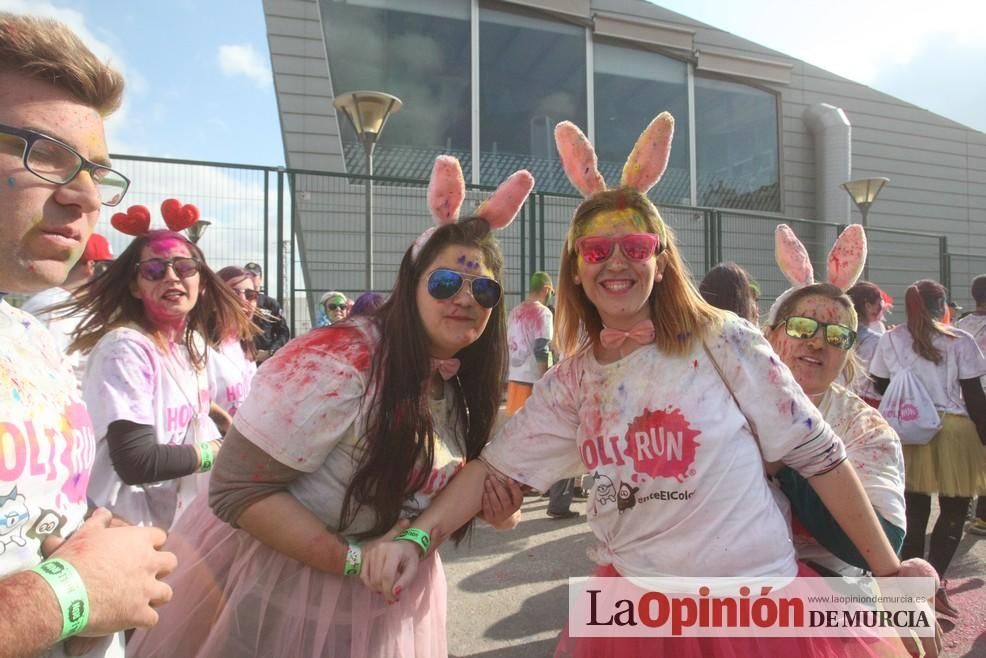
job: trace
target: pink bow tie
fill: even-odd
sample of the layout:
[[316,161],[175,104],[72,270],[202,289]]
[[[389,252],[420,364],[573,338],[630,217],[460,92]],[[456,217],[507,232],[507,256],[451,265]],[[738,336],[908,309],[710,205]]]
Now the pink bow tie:
[[643,320],[635,325],[628,331],[607,328],[603,328],[600,334],[600,341],[603,347],[607,349],[616,349],[621,347],[628,338],[641,345],[647,344],[653,341],[656,335],[655,328],[652,321],[648,320]]
[[440,359],[432,358],[431,361],[432,372],[438,371],[441,377],[447,381],[456,375],[460,367],[460,360],[456,358]]

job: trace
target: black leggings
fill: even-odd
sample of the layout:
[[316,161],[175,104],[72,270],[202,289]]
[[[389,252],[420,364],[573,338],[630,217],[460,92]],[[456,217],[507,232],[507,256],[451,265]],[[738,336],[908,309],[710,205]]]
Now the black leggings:
[[[941,578],[945,577],[946,571],[957,549],[963,534],[963,528],[971,499],[970,497],[951,497],[939,496],[940,513],[932,532],[927,560],[936,570]],[[905,492],[907,531],[901,552],[901,559],[923,558],[925,554],[924,549],[924,541],[931,508],[931,496],[923,493]]]

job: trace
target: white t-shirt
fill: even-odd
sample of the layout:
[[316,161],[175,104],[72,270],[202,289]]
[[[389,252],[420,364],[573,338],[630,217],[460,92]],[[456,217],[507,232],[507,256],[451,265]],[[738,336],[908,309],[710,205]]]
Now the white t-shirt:
[[882,336],[870,366],[870,372],[876,376],[889,379],[901,369],[907,367],[924,386],[939,411],[964,416],[968,413],[962,398],[959,380],[979,378],[986,374],[986,360],[970,334],[963,330],[954,327],[950,328],[956,335],[955,339],[937,333],[933,334],[932,343],[942,354],[942,363],[936,364],[918,355],[913,349],[913,339],[906,325],[900,325]]
[[234,417],[250,390],[251,381],[257,369],[256,363],[248,359],[239,340],[228,340],[221,344],[217,351],[210,348],[207,366],[208,383],[212,398],[217,404]]
[[128,486],[120,479],[111,462],[106,436],[109,424],[119,420],[154,426],[158,444],[187,445],[208,441],[219,437],[219,432],[208,415],[211,400],[205,372],[193,370],[183,347],[174,346],[171,354],[165,355],[152,340],[136,327],[122,327],[110,331],[102,337],[89,355],[89,362],[83,381],[83,396],[89,407],[98,441],[90,496],[98,504],[103,505],[134,525],[152,525],[168,529],[187,507],[198,492],[207,490],[208,474],[193,474],[168,481]]
[[[953,325],[962,329],[972,335],[983,354],[986,355],[986,314],[982,315],[971,314],[957,321]],[[986,391],[986,378],[981,378],[981,384]]]
[[509,354],[509,381],[532,383],[540,379],[542,373],[534,353],[535,342],[540,339],[550,342],[553,336],[553,320],[551,311],[545,305],[535,301],[525,301],[513,309],[508,316],[507,327]]
[[47,310],[50,306],[67,301],[71,298],[71,293],[63,288],[55,287],[40,292],[25,301],[22,310],[33,315],[48,328],[54,338],[66,364],[73,372],[79,387],[85,369],[86,357],[79,350],[69,355],[68,350],[72,340],[71,335],[78,327],[81,317],[76,315],[55,314]]
[[40,545],[48,535],[68,536],[82,524],[87,508],[86,493],[95,451],[95,441],[92,423],[78,392],[74,377],[63,365],[63,358],[48,330],[31,316],[0,300],[0,416],[3,426],[0,436],[0,577],[34,567],[41,562]]
[[[566,359],[537,382],[523,409],[510,419],[483,452],[483,458],[497,470],[538,490],[547,490],[554,482],[587,470],[596,477],[587,505],[589,525],[603,545],[602,556],[627,576],[794,576],[797,569],[788,523],[772,498],[761,459],[786,462],[808,476],[829,470],[846,458],[843,446],[763,337],[751,324],[729,315],[719,335],[708,338],[708,346],[742,407],[741,412],[699,340],[685,356],[674,357],[658,352],[655,345],[644,346],[617,362],[600,365],[590,349]],[[748,417],[758,431],[759,443],[748,427]]]
[[[906,530],[904,491],[904,462],[899,438],[880,413],[846,388],[833,383],[824,395],[818,408],[832,428],[844,441],[848,460],[852,463],[875,510],[886,520],[901,529]],[[859,575],[859,570],[834,556],[810,535],[802,532],[795,532],[794,538],[798,559],[811,560],[840,573]],[[787,499],[781,494],[782,509],[789,510]]]
[[[341,508],[345,493],[356,471],[358,453],[363,447],[366,420],[360,411],[362,397],[367,388],[372,356],[379,341],[378,329],[371,319],[359,317],[314,330],[290,342],[259,368],[249,395],[234,419],[235,428],[252,443],[284,465],[305,473],[290,484],[289,491],[330,529],[354,535],[370,529],[375,518],[366,506],[360,510],[352,524],[340,530]],[[435,462],[423,488],[405,501],[402,517],[416,517],[464,464],[464,431],[450,413],[456,393],[454,380],[445,383],[445,399],[431,401],[430,409],[435,429]]]

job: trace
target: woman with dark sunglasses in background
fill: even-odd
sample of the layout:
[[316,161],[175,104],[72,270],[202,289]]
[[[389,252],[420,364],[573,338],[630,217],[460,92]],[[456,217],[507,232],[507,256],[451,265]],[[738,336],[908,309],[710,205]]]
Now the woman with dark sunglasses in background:
[[209,329],[214,327],[218,335],[249,337],[252,325],[234,293],[207,266],[203,253],[182,234],[158,229],[136,237],[102,275],[84,286],[70,308],[83,316],[70,349],[89,353],[82,389],[96,432],[96,456],[89,488],[90,498],[132,524],[170,528],[207,481],[198,475],[209,470],[219,449],[219,433],[210,417],[211,401],[206,374]]
[[[374,315],[351,318],[311,332],[287,344],[258,371],[248,398],[238,411],[212,479],[208,506],[197,503],[173,530],[169,543],[178,554],[180,566],[171,582],[198,606],[169,606],[154,629],[136,634],[129,649],[143,658],[263,656],[273,658],[396,656],[439,658],[446,655],[446,584],[439,556],[422,561],[422,575],[393,606],[361,581],[363,566],[375,560],[380,545],[423,541],[418,535],[398,535],[464,465],[478,456],[494,425],[506,362],[505,316],[500,287],[504,260],[491,229],[504,228],[518,211],[534,181],[526,172],[512,176],[472,218],[455,221],[465,193],[461,170],[454,158],[439,158],[428,196],[438,226],[427,230],[404,254],[392,294]],[[489,521],[511,523],[523,497],[519,488],[502,487],[485,508]]]
[[[209,386],[214,402],[229,415],[216,420],[220,430],[223,434],[228,431],[236,411],[245,399],[250,389],[250,383],[257,369],[256,358],[256,348],[252,337],[246,338],[239,332],[228,335],[220,335],[218,326],[211,326],[210,337],[216,348],[210,352],[207,367]],[[237,296],[246,315],[252,319],[256,312],[259,294],[254,276],[243,267],[229,266],[219,270],[216,274]]]
[[[970,333],[943,323],[946,306],[945,288],[935,281],[921,280],[908,287],[905,297],[907,322],[887,332],[881,337],[870,365],[870,372],[880,393],[885,393],[891,379],[907,368],[924,387],[942,418],[941,428],[927,444],[903,446],[906,480],[907,532],[901,554],[903,558],[925,556],[925,535],[930,514],[931,496],[938,493],[939,516],[931,535],[927,559],[943,578],[961,540],[971,498],[986,491],[986,475],[983,467],[986,439],[986,400],[979,378],[986,375],[986,360]],[[959,614],[948,599],[945,581],[935,600],[938,612],[954,616]]]

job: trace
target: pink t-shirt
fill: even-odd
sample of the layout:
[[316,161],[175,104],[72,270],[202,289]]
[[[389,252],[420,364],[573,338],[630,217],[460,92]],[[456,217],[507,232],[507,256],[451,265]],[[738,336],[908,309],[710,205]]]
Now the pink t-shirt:
[[[562,361],[534,386],[533,394],[521,411],[507,422],[481,456],[496,469],[541,491],[554,482],[587,470],[596,478],[587,504],[589,525],[603,545],[600,556],[628,576],[678,575],[683,576],[771,575],[794,576],[797,570],[788,525],[770,492],[761,459],[785,462],[808,476],[829,470],[845,459],[845,448],[760,333],[750,324],[730,315],[720,333],[706,343],[740,403],[741,412],[702,345],[698,340],[688,354],[672,358],[648,344],[615,363],[600,364],[589,349]],[[759,441],[749,429],[748,419],[755,425]]]
[[87,509],[86,493],[95,451],[95,440],[91,420],[78,392],[74,374],[64,365],[64,357],[46,328],[33,317],[0,300],[0,422],[3,426],[0,438],[0,577],[33,567],[41,562],[40,545],[51,533],[65,538],[81,525]]
[[[290,342],[259,368],[252,384],[250,393],[234,419],[235,428],[252,443],[281,463],[305,474],[290,483],[289,492],[334,531],[340,531],[341,508],[346,491],[355,473],[359,452],[364,448],[366,420],[360,403],[367,388],[372,356],[379,341],[379,332],[373,320],[360,317],[314,330]],[[456,386],[453,379],[445,384],[445,398],[430,401],[429,408],[435,430],[434,463],[423,487],[404,502],[403,517],[417,517],[463,465],[465,452],[464,433],[452,412]],[[352,523],[341,531],[351,535],[367,531],[373,524],[372,512],[364,506]]]

